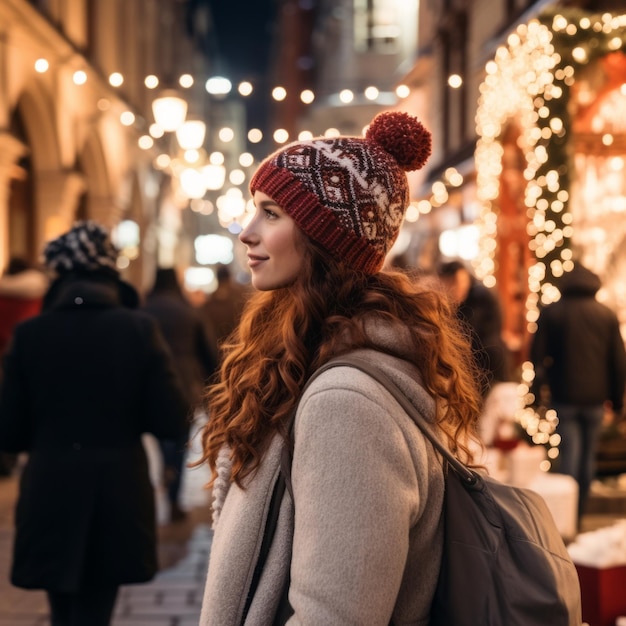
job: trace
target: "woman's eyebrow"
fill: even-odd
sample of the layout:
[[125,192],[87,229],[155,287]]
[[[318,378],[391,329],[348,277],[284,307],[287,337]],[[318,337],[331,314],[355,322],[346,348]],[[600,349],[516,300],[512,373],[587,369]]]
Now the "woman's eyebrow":
[[262,208],[275,207],[279,209],[281,208],[275,201],[269,200],[262,200],[264,201],[260,201],[257,205],[258,208]]

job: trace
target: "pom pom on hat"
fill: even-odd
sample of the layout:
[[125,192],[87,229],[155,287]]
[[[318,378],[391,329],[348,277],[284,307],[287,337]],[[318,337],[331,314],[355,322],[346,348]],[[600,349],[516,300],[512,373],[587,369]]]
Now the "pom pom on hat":
[[49,242],[44,249],[44,259],[46,267],[60,274],[76,271],[107,271],[117,274],[116,262],[118,253],[111,241],[107,229],[94,221],[88,220],[76,222],[70,231]]
[[366,140],[375,142],[382,146],[386,151],[394,157],[400,167],[406,171],[411,171],[419,169],[425,164],[431,153],[432,149],[431,133],[415,118],[404,112],[380,113],[370,124],[365,135]]
[[410,199],[406,172],[422,168],[431,153],[431,134],[414,116],[400,112],[383,112],[374,118],[364,137],[317,138],[291,144],[275,152],[262,162],[249,184],[251,192],[262,191],[274,200],[298,225],[305,233],[340,261],[359,271],[372,274],[380,270],[386,256],[397,237]]

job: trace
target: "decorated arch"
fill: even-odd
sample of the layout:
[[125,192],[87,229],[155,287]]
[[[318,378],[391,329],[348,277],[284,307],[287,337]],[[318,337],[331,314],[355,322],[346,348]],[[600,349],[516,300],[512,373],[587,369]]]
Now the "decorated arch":
[[[520,332],[519,344],[526,347],[535,327],[541,306],[559,299],[558,278],[571,268],[574,257],[580,259],[603,278],[604,288],[600,297],[617,310],[626,328],[626,288],[618,278],[626,271],[626,122],[626,15],[603,14],[595,15],[574,9],[550,10],[515,30],[487,64],[476,117],[478,140],[475,154],[481,247],[474,264],[477,275],[490,287],[500,283],[506,306],[517,307],[517,320],[511,322],[511,328]],[[549,445],[549,458],[557,457],[558,436],[554,435],[555,416],[530,410],[535,401],[529,389],[534,374],[529,363],[522,362],[522,397],[520,420],[536,443]]]

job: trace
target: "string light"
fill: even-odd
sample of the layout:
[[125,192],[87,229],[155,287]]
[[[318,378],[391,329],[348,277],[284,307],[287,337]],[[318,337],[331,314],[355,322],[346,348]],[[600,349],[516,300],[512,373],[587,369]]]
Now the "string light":
[[122,74],[118,72],[113,72],[109,77],[109,84],[114,87],[119,87],[123,84],[124,80],[124,78]]
[[78,71],[75,71],[72,78],[73,82],[77,85],[82,85],[86,83],[87,81],[87,75],[85,71],[81,70],[76,70]]
[[34,67],[35,69],[38,73],[46,73],[49,68],[49,62],[44,58],[40,58],[35,61]]

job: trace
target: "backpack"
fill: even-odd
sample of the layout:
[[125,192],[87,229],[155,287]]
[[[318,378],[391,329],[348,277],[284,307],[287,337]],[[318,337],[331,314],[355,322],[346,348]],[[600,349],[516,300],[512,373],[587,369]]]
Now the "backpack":
[[[444,541],[441,568],[431,609],[430,624],[436,626],[576,626],[582,625],[580,585],[577,572],[548,508],[541,496],[532,490],[506,485],[466,467],[440,441],[400,388],[384,372],[369,362],[350,355],[331,360],[315,372],[309,381],[330,368],[340,366],[354,367],[366,373],[385,387],[405,410],[447,463],[443,517]],[[283,479],[278,481],[276,490],[290,489],[291,458],[286,453],[281,464]],[[264,539],[270,544],[275,522],[270,511]],[[289,606],[285,611],[286,592],[279,610],[286,616],[290,615]],[[282,493],[273,498],[279,506]]]

